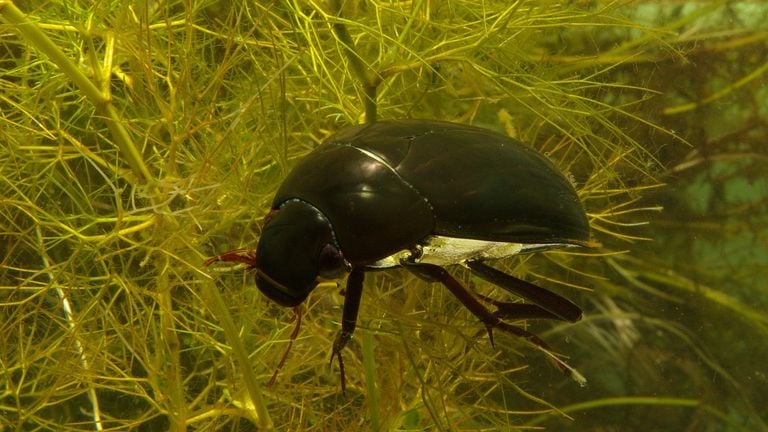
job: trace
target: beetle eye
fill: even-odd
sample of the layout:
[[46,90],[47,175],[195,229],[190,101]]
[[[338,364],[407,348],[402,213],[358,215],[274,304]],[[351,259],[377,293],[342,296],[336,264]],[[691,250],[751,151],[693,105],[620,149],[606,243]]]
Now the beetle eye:
[[341,253],[338,248],[331,244],[326,244],[320,252],[319,261],[319,275],[325,278],[331,279],[340,276],[345,268],[345,263]]

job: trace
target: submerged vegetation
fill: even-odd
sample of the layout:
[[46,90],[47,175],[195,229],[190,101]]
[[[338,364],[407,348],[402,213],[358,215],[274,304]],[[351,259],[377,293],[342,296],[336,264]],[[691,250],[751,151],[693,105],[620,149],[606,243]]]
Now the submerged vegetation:
[[[509,430],[545,427],[555,430],[765,430],[768,380],[766,373],[768,233],[768,84],[768,7],[751,1],[683,2],[521,1],[184,1],[0,2],[0,430]],[[396,270],[367,278],[356,336],[345,353],[348,389],[341,395],[337,368],[327,366],[344,299],[331,283],[318,288],[305,303],[301,330],[274,386],[266,388],[293,331],[292,313],[265,300],[244,271],[215,272],[202,266],[205,258],[229,249],[255,246],[272,195],[291,166],[336,129],[375,118],[432,118],[470,123],[503,131],[544,152],[574,179],[600,248],[526,256],[498,263],[513,273],[557,290],[585,307],[585,319],[576,325],[529,324],[590,381],[584,389],[567,379],[522,341],[500,334],[493,349],[481,324],[442,288]],[[457,269],[451,270],[476,292],[496,298],[505,296]]]

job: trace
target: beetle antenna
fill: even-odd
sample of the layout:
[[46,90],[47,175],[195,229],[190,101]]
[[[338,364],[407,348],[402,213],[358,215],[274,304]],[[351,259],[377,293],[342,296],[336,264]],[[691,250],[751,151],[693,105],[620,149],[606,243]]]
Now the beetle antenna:
[[292,347],[293,342],[295,341],[298,335],[300,329],[301,323],[302,309],[301,305],[294,307],[294,316],[296,325],[290,337],[289,341],[288,346],[281,359],[276,369],[267,385],[268,388],[271,388],[275,382],[279,372],[285,364],[288,355]]

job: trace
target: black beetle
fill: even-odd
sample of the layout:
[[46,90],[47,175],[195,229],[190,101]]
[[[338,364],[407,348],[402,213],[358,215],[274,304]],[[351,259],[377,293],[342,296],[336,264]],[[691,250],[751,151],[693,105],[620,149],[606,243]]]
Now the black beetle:
[[[396,120],[356,126],[339,131],[301,160],[280,186],[264,224],[256,252],[231,251],[207,261],[240,261],[255,269],[258,288],[268,297],[282,306],[298,306],[318,284],[318,278],[335,278],[349,271],[342,320],[342,328],[335,341],[331,358],[338,357],[341,371],[341,386],[345,387],[341,352],[355,329],[365,272],[402,265],[424,279],[441,282],[485,324],[493,344],[493,327],[527,339],[546,352],[544,341],[527,331],[502,321],[500,317],[517,319],[532,318],[558,319],[574,322],[581,318],[581,309],[563,297],[485,265],[484,260],[563,247],[590,245],[589,222],[571,183],[546,157],[517,141],[495,132],[472,126],[432,120]],[[529,304],[492,302],[499,309],[492,313],[441,266],[462,263],[478,276],[533,303]],[[565,372],[576,372],[551,355]]]

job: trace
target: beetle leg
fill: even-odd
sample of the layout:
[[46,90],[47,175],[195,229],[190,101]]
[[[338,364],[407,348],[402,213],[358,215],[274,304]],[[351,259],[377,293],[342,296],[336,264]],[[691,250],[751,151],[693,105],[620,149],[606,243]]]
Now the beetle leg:
[[474,294],[483,301],[493,305],[498,309],[493,313],[498,317],[511,320],[532,319],[546,319],[561,320],[562,318],[537,305],[529,303],[522,303],[502,302],[480,294]]
[[354,267],[348,277],[347,281],[342,318],[342,327],[335,339],[331,357],[331,363],[334,357],[338,359],[340,370],[342,392],[345,392],[346,387],[345,380],[345,374],[342,353],[343,348],[347,345],[353,334],[356,327],[356,323],[361,299],[364,277],[364,267]]
[[277,367],[267,385],[268,388],[271,388],[274,384],[277,378],[279,372],[282,368],[286,361],[293,344],[297,337],[301,326],[302,309],[301,305],[294,307],[294,310],[296,325],[290,337],[288,345]]
[[408,270],[424,277],[439,281],[451,291],[470,311],[474,315],[485,324],[490,338],[491,345],[494,346],[492,331],[495,328],[525,339],[542,351],[567,375],[581,384],[587,382],[580,373],[550,352],[549,346],[537,336],[519,327],[506,323],[484,306],[448,272],[440,266],[429,264],[403,263]]
[[436,265],[420,263],[422,264],[409,264],[405,267],[423,278],[440,282],[449,289],[453,295],[459,299],[470,311],[473,314],[484,323],[487,329],[492,347],[495,346],[493,336],[492,329],[496,328],[530,340],[537,345],[546,345],[543,341],[536,336],[521,328],[507,324],[485,307],[449,273],[441,267]]
[[553,292],[507,274],[485,264],[479,261],[469,261],[466,264],[473,272],[481,278],[507,291],[524,298],[534,303],[562,320],[573,322],[580,320],[582,315],[582,311],[579,307],[567,299]]

